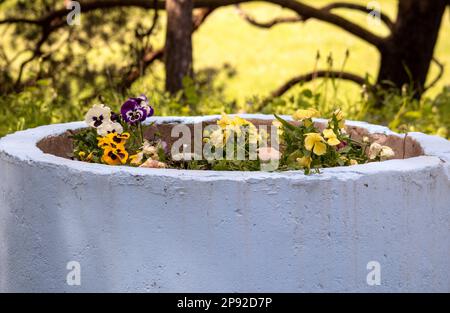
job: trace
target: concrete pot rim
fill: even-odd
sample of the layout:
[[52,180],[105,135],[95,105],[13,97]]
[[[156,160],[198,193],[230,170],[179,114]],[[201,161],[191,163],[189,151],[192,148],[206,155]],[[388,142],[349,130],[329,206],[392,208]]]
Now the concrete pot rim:
[[[279,178],[304,181],[321,180],[333,178],[339,180],[357,178],[362,176],[388,172],[392,173],[397,172],[402,173],[434,167],[442,167],[448,172],[448,167],[443,167],[444,163],[450,163],[450,141],[440,137],[427,135],[416,132],[408,133],[408,136],[416,140],[421,146],[425,155],[406,159],[399,159],[353,166],[329,168],[323,169],[319,175],[304,175],[302,171],[274,172],[235,172],[213,171],[166,169],[149,169],[86,163],[67,159],[44,153],[37,147],[37,143],[44,138],[61,134],[68,130],[73,130],[86,127],[85,122],[73,122],[70,123],[47,125],[10,134],[0,139],[0,158],[13,162],[23,162],[37,166],[58,167],[65,167],[67,171],[71,171],[79,173],[83,172],[97,175],[120,176],[154,176],[181,179],[191,179],[211,181],[218,180],[228,180],[233,181],[275,179]],[[219,118],[218,114],[208,116],[186,117],[152,117],[147,121],[159,124],[168,123],[194,123],[207,121]],[[364,128],[371,134],[377,133],[386,135],[403,136],[392,131],[385,127],[357,121],[347,121],[346,125]],[[273,119],[273,115],[251,114],[240,114],[239,116],[248,119]],[[321,119],[315,119],[319,122],[326,121]],[[283,117],[289,119],[288,115]],[[450,173],[446,174],[450,177]]]

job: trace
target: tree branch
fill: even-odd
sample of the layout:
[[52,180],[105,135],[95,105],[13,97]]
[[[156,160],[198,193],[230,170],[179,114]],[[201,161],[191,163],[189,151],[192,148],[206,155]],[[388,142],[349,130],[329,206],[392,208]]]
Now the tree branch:
[[284,94],[297,84],[302,83],[310,82],[318,78],[332,78],[345,80],[353,82],[360,85],[368,84],[367,80],[362,77],[355,74],[350,73],[341,71],[335,71],[319,70],[321,71],[312,72],[295,77],[291,79],[275,90],[265,99],[262,102],[258,107],[254,108],[256,112],[261,111],[269,102],[275,98],[282,96]]
[[151,36],[151,35],[156,28],[156,27],[158,23],[159,15],[158,4],[158,0],[153,0],[153,7],[154,13],[151,27],[145,32],[143,33],[138,32],[140,31],[136,31],[136,35],[137,37],[142,39],[143,38]]
[[283,17],[278,17],[266,22],[262,22],[258,21],[243,10],[239,5],[235,5],[235,7],[239,15],[245,20],[252,25],[257,27],[264,28],[270,28],[276,25],[283,23],[290,23],[301,22],[305,19],[299,16]]
[[[367,7],[367,6],[351,3],[341,2],[336,2],[328,5],[323,8],[324,9],[330,11],[334,9],[342,9],[342,8],[360,11],[366,13],[371,13],[372,9]],[[380,14],[380,18],[390,30],[393,30],[394,26],[394,22],[390,19],[390,17],[385,14],[381,12],[379,12]]]
[[433,87],[440,81],[443,76],[445,67],[437,58],[433,57],[432,61],[438,66],[438,69],[439,71],[437,75],[433,81],[428,85],[424,88],[424,92],[425,91]]
[[291,79],[287,82],[271,93],[271,98],[280,97],[290,89],[297,84],[303,82],[309,82],[318,78],[334,78],[346,80],[351,81],[360,85],[366,84],[368,82],[362,77],[351,73],[338,71],[334,71],[320,70],[321,71],[313,72],[309,73],[298,76]]
[[[266,28],[270,28],[278,24],[285,23],[305,22],[311,18],[299,16],[295,17],[279,17],[265,22],[261,22],[252,17],[248,14],[238,5],[235,5],[239,15],[248,22],[253,25],[257,27]],[[371,13],[371,9],[361,5],[349,3],[340,2],[336,2],[327,5],[321,8],[321,10],[328,11],[335,9],[340,9],[344,8],[349,9],[360,11],[367,13]],[[390,18],[386,15],[380,12],[380,18],[386,25],[391,31],[395,25]]]
[[[375,46],[375,47],[380,48],[384,45],[385,39],[350,21],[340,16],[334,14],[325,9],[318,9],[295,0],[268,0],[267,2],[279,5],[285,8],[287,8],[295,12],[305,20],[310,18],[314,18],[337,26]],[[194,4],[199,5],[205,2],[213,2],[218,6],[220,2],[224,5],[237,4],[247,2],[253,2],[251,1],[228,0],[228,1],[223,0],[205,1],[198,0]]]
[[[362,27],[340,16],[333,14],[326,10],[318,9],[294,0],[266,0],[265,2],[276,4],[289,9],[295,12],[304,19],[309,18],[314,18],[337,26],[377,47],[382,46],[384,42],[383,38],[376,35]],[[99,9],[109,9],[117,7],[139,7],[149,9],[153,8],[154,4],[150,1],[146,0],[129,0],[125,1],[117,0],[107,0],[101,1],[87,0],[85,1],[79,1],[81,6],[82,12],[87,12]],[[212,9],[224,6],[248,2],[254,2],[257,0],[198,0],[194,1],[194,8],[208,8]],[[50,25],[56,19],[66,16],[69,11],[64,8],[52,12],[40,19],[34,20],[26,19],[22,19],[23,22],[41,25]],[[158,9],[164,9],[165,5],[165,1],[158,1],[157,5]],[[0,23],[6,23],[7,21],[3,19]]]
[[7,19],[0,20],[0,25],[3,24],[12,24],[23,23],[30,24],[41,25],[41,21],[38,19],[17,18],[5,18]]

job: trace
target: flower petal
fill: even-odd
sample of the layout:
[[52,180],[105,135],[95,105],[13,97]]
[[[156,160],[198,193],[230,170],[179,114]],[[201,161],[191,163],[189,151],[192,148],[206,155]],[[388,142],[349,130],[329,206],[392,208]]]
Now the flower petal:
[[336,146],[340,144],[341,142],[335,137],[333,138],[328,139],[327,143],[331,146]]
[[326,153],[327,148],[325,144],[322,142],[316,142],[314,146],[313,152],[317,155],[320,156]]

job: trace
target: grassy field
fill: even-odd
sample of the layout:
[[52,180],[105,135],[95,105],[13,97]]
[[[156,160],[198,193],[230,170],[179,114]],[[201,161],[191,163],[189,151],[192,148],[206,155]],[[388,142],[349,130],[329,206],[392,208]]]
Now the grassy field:
[[[293,76],[313,70],[316,54],[319,50],[322,57],[318,67],[326,68],[326,57],[332,53],[336,69],[340,69],[347,48],[351,53],[345,69],[363,76],[367,72],[372,77],[376,76],[379,63],[379,56],[377,50],[362,40],[332,25],[314,20],[305,23],[281,24],[268,30],[255,27],[245,22],[237,13],[234,7],[229,6],[215,11],[196,33],[194,39],[195,68],[199,69],[207,67],[216,67],[227,62],[236,69],[238,74],[227,82],[226,95],[241,101],[255,94],[265,95]],[[258,3],[241,6],[260,20],[268,20],[274,17],[292,14],[288,11],[276,6]],[[447,33],[450,26],[450,15],[447,9],[435,55],[445,64],[450,64],[450,38]],[[351,12],[344,9],[336,12],[353,20],[379,34],[385,36],[388,32],[384,26],[370,28],[367,24],[366,14]],[[379,2],[383,11],[395,21],[397,0],[384,0]],[[341,96],[350,100],[358,95],[358,88],[350,83],[343,83]],[[447,66],[443,80],[427,93],[431,96],[442,90],[443,85],[450,83],[450,70]],[[331,1],[315,0],[303,2],[319,7]],[[430,80],[435,77],[437,70],[434,66],[429,75]],[[364,5],[370,1],[350,0]]]

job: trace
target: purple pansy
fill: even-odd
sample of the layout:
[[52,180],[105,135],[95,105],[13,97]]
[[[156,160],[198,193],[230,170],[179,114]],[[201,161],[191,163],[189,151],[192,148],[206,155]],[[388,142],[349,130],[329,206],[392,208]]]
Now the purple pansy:
[[139,103],[139,105],[145,109],[147,114],[147,117],[153,116],[154,112],[153,108],[149,105],[149,102],[146,96],[144,95],[140,95],[140,96],[136,98],[131,98],[133,99]]
[[148,100],[144,94],[136,98],[130,98],[122,105],[121,110],[121,114],[123,119],[129,124],[133,125],[144,121],[148,117],[152,116],[154,112],[153,108],[149,105]]

